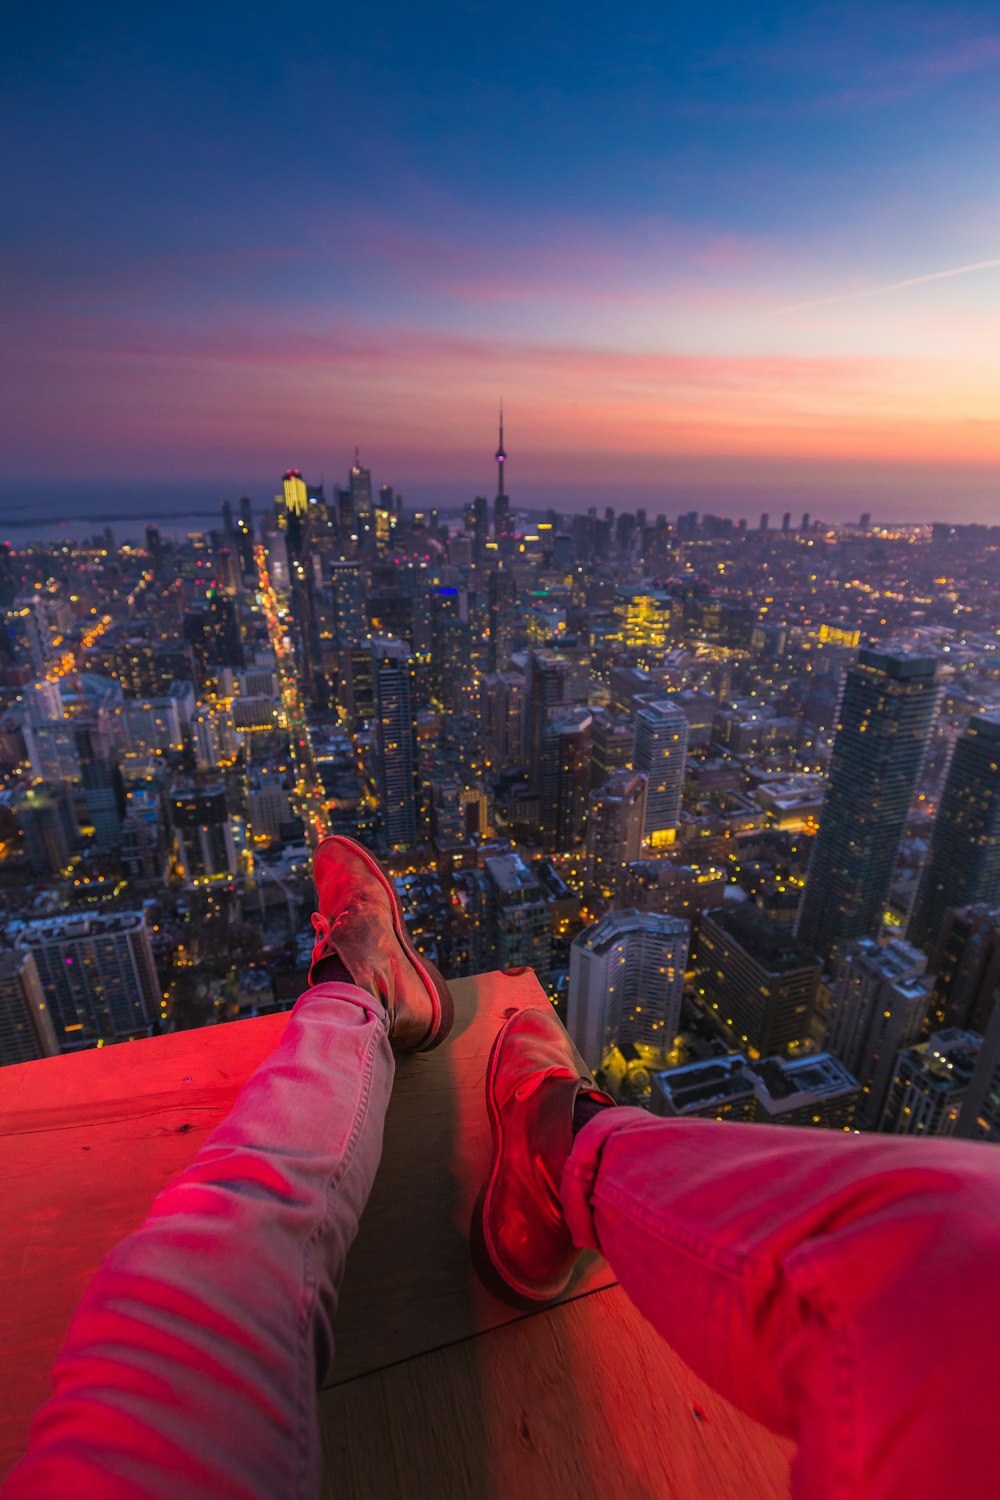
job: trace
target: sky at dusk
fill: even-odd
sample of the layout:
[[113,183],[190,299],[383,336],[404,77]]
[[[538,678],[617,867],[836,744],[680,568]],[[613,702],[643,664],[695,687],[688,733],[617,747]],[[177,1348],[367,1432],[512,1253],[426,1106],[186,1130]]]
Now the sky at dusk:
[[506,403],[509,483],[516,502],[574,508],[597,502],[737,514],[799,506],[830,517],[1000,519],[1000,10],[948,6],[633,5],[509,4],[22,6],[6,20],[2,103],[6,208],[0,254],[0,512],[73,508],[74,497],[176,495],[179,504],[250,493],[264,504],[287,466],[341,481],[356,443],[375,474],[418,502],[451,504],[492,487],[497,400]]

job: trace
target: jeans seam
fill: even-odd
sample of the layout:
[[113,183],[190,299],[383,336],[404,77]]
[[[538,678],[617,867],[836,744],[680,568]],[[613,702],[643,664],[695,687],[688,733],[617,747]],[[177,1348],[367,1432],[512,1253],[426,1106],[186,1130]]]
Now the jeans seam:
[[846,1316],[837,1301],[824,1287],[792,1272],[789,1276],[790,1284],[803,1283],[794,1289],[808,1301],[829,1325],[833,1362],[831,1432],[834,1450],[831,1456],[831,1500],[850,1500],[859,1493],[858,1426],[856,1415],[856,1342],[851,1335]]
[[[329,1227],[334,1217],[334,1207],[330,1194],[345,1175],[350,1164],[368,1112],[375,1049],[387,1029],[383,1023],[374,1030],[367,1046],[360,1088],[360,1098],[351,1133],[341,1159],[325,1187],[326,1212],[307,1240],[303,1252],[303,1294],[300,1301],[298,1365],[299,1371],[299,1392],[298,1409],[299,1425],[297,1494],[304,1500],[311,1500],[311,1492],[307,1495],[310,1418],[316,1419],[310,1403],[315,1403],[316,1393],[308,1381],[309,1363],[308,1336],[311,1316],[316,1304],[317,1280],[312,1260],[313,1249]],[[373,1016],[377,1023],[381,1018]]]
[[613,1206],[627,1210],[642,1226],[665,1244],[693,1259],[710,1263],[713,1269],[739,1281],[751,1281],[760,1285],[772,1284],[779,1265],[775,1260],[764,1261],[745,1254],[738,1254],[681,1231],[667,1229],[658,1217],[650,1213],[646,1206],[621,1189],[604,1187],[600,1195]]

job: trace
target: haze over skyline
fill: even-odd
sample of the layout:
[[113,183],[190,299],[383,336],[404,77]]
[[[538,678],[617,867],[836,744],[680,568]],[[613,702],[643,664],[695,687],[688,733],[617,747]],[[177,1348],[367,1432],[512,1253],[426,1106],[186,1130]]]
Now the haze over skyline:
[[393,3],[342,24],[322,6],[176,9],[158,16],[107,6],[95,15],[57,4],[44,30],[23,15],[9,25],[9,216],[1,259],[5,420],[0,438],[0,502],[50,504],[131,481],[138,496],[170,485],[181,499],[208,503],[246,488],[265,504],[286,465],[340,481],[357,442],[374,473],[417,503],[451,505],[491,487],[496,400],[506,398],[513,502],[575,509],[606,500],[668,510],[700,505],[733,514],[798,505],[837,521],[866,509],[883,518],[993,520],[1000,469],[1000,203],[983,185],[996,181],[1000,27],[989,9],[839,5],[809,12],[785,4],[669,16],[651,4],[594,17],[559,2],[544,9],[445,4],[426,13]]

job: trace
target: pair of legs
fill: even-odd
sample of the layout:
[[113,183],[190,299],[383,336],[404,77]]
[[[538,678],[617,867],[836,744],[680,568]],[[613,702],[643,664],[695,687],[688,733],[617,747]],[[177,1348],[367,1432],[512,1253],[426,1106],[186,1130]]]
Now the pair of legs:
[[[993,1440],[994,1352],[1000,1332],[1000,1158],[990,1147],[849,1136],[703,1121],[658,1121],[634,1109],[596,1110],[570,1138],[554,1190],[564,1231],[576,1247],[599,1247],[636,1305],[699,1374],[727,1398],[800,1444],[792,1476],[796,1500],[912,1500],[949,1493],[976,1500],[1000,1493],[1000,1463]],[[333,1357],[332,1323],[344,1261],[377,1170],[400,1018],[393,994],[344,956],[357,983],[321,982],[299,999],[280,1046],[246,1085],[230,1114],[187,1170],[158,1197],[144,1226],[107,1256],[75,1316],[54,1372],[55,1394],[35,1421],[28,1455],[3,1488],[4,1500],[56,1495],[314,1500],[322,1466],[314,1394]],[[566,1080],[558,1067],[529,1079],[523,1098],[549,1101]]]

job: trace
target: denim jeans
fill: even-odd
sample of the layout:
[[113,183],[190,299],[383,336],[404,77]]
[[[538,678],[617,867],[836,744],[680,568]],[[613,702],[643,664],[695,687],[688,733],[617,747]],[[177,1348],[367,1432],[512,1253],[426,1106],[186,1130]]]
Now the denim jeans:
[[[969,1500],[1000,1495],[1000,1461],[991,1428],[1000,1327],[1000,1154],[992,1147],[871,1137],[710,1121],[660,1121],[634,1109],[608,1109],[582,1127],[565,1167],[560,1192],[574,1241],[601,1249],[628,1295],[690,1365],[728,1399],[799,1444],[792,1475],[796,1500],[905,1500],[950,1494]],[[314,1393],[333,1359],[332,1325],[344,1262],[376,1173],[394,1068],[384,1011],[364,990],[335,982],[317,986],[299,999],[279,1047],[248,1081],[231,1112],[187,1169],[158,1196],[141,1228],[108,1254],[81,1302],[54,1370],[54,1394],[35,1419],[27,1455],[3,1488],[3,1500],[126,1500],[316,1500],[322,1464]]]

